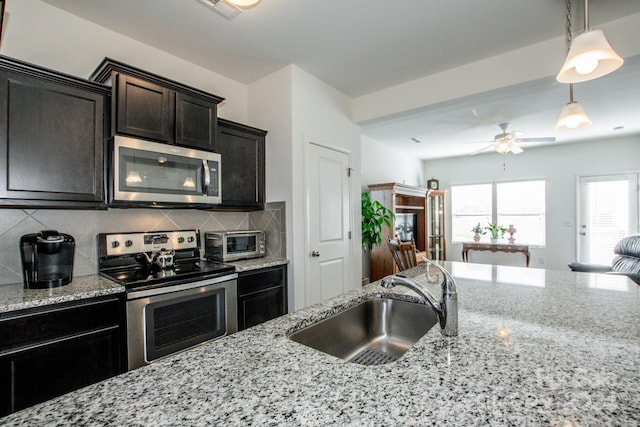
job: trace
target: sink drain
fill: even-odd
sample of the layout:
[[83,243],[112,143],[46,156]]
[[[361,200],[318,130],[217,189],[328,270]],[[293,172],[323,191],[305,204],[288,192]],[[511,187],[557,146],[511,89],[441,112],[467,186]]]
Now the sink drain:
[[356,355],[351,361],[352,363],[356,363],[364,365],[377,365],[384,364],[398,360],[395,356],[372,349],[366,349]]

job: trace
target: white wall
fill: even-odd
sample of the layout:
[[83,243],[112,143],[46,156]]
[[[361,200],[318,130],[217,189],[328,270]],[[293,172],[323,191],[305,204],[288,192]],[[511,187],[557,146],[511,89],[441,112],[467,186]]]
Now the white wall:
[[[368,191],[368,185],[375,184],[396,182],[410,185],[426,187],[426,183],[423,172],[423,161],[400,150],[393,149],[388,145],[369,137],[363,135],[361,139],[361,163],[362,185],[361,191]],[[361,274],[363,278],[369,277],[370,267],[369,256],[363,253],[362,267]]]
[[[299,309],[309,304],[305,268],[308,259],[306,247],[305,233],[304,159],[306,142],[309,138],[351,151],[353,169],[360,170],[360,129],[350,119],[351,99],[293,64],[249,86],[249,116],[253,124],[270,130],[267,142],[267,167],[270,172],[267,182],[267,197],[287,201],[287,255],[290,260],[290,308]],[[360,245],[361,233],[359,224],[360,210],[360,176],[356,173],[352,180],[353,208],[353,268],[352,277],[353,287],[359,286],[361,260]]]
[[219,108],[219,116],[245,123],[247,117],[246,86],[233,80],[157,49],[68,13],[38,0],[15,0],[6,2],[6,13],[1,50],[2,54],[79,77],[87,78],[104,58],[108,57],[226,98]]
[[421,160],[403,151],[394,149],[389,146],[375,139],[363,135],[361,139],[362,141],[362,187],[363,191],[367,191],[367,185],[374,184],[396,182],[410,185],[426,187],[426,183],[423,173],[423,165]]
[[[496,153],[483,154],[483,155],[424,161],[425,176],[434,176],[439,179],[441,188],[448,189],[453,185],[536,179],[546,179],[546,229],[546,248],[532,248],[531,266],[552,269],[566,269],[568,263],[576,259],[576,181],[578,176],[613,174],[624,172],[638,172],[640,168],[640,134],[616,139],[568,144],[563,144],[547,147],[525,149],[524,153],[517,155],[507,154],[504,158],[506,170],[503,170],[503,156]],[[461,245],[449,243],[447,247],[447,260],[461,260]],[[478,262],[490,262],[497,259],[489,254],[480,253],[470,260]],[[501,257],[498,262],[512,262],[518,255]],[[447,241],[451,243],[451,229],[447,227]],[[447,212],[451,210],[451,199],[447,197]],[[540,263],[540,258],[544,258],[544,264]]]
[[[308,285],[304,272],[308,259],[305,237],[305,219],[306,211],[304,191],[304,181],[305,147],[309,139],[348,150],[351,154],[352,167],[356,172],[361,169],[360,136],[360,127],[354,124],[350,117],[352,105],[349,97],[296,66],[292,66],[293,90],[292,166],[293,178],[293,245],[297,250],[292,255],[295,265],[295,281]],[[360,213],[360,174],[354,173],[351,180],[352,206],[352,266],[351,275],[353,289],[360,286],[361,273],[360,268],[362,260],[360,247],[361,231],[359,224]],[[302,295],[296,295],[296,308],[302,307],[310,303],[308,292],[303,301]]]
[[[293,164],[292,147],[292,67],[288,66],[250,85],[248,89],[248,114],[251,125],[268,130],[266,141],[266,200],[285,200],[286,210],[286,256],[291,260],[297,249],[294,245],[292,220],[293,216],[293,178],[291,165]],[[300,287],[295,286],[298,281],[294,279],[295,262],[291,262],[288,269],[288,298],[290,311],[295,310],[296,295],[304,295],[303,282],[299,282]]]

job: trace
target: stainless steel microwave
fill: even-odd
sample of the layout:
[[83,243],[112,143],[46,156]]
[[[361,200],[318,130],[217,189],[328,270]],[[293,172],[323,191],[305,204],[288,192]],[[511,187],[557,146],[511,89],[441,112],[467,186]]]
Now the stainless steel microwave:
[[265,232],[256,230],[247,230],[243,231],[215,231],[205,232],[205,256],[208,260],[225,262],[244,259],[264,257],[266,252],[265,243]]
[[217,153],[137,139],[118,135],[112,139],[110,155],[111,159],[110,204],[181,204],[185,205],[200,204],[208,205],[221,203],[221,156]]

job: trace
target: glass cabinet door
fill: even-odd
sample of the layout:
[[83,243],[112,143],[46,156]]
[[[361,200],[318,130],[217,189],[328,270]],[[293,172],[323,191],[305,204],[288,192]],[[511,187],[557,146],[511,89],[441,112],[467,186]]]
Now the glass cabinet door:
[[441,190],[438,191],[431,191],[428,196],[428,244],[429,258],[433,260],[446,260],[445,218],[445,192]]

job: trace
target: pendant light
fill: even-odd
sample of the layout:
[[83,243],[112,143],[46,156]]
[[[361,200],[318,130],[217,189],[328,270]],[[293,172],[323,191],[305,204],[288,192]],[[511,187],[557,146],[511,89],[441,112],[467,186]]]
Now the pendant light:
[[[573,83],[569,83],[569,87],[570,101],[563,108],[560,116],[554,128],[556,130],[568,130],[586,127],[591,125],[592,123],[582,107],[578,102],[574,101],[573,92]],[[567,26],[566,39],[568,52],[571,52],[572,47],[571,8],[571,1],[567,0],[567,16],[566,14]]]
[[569,130],[591,126],[592,122],[589,118],[580,104],[573,99],[573,84],[570,84],[570,101],[563,108],[560,116],[554,128],[556,130]]
[[571,46],[565,61],[557,77],[557,81],[564,83],[577,83],[591,80],[603,76],[612,72],[619,68],[623,64],[624,60],[613,49],[608,42],[604,34],[601,30],[589,28],[589,19],[588,0],[584,0],[584,32],[576,36]]

